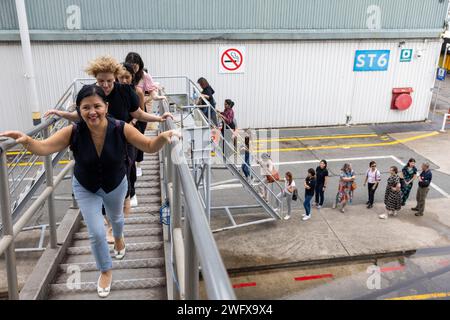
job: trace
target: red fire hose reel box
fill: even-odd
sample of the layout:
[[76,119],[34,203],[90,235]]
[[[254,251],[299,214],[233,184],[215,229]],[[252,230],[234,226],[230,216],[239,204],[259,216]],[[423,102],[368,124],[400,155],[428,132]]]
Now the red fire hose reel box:
[[393,88],[392,93],[393,93],[391,105],[391,109],[396,110],[401,110],[399,111],[407,110],[412,104],[412,99],[411,94],[414,90],[411,88]]

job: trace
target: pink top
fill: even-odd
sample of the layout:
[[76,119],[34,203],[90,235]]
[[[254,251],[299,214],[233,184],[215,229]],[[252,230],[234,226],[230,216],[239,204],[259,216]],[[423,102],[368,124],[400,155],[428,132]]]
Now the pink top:
[[222,116],[223,116],[225,121],[227,125],[231,125],[234,119],[234,113],[233,109],[229,108],[227,109],[225,109],[223,113],[222,111]]
[[141,79],[137,85],[137,87],[141,89],[145,92],[150,92],[158,89],[152,78],[148,73],[144,72],[143,78]]

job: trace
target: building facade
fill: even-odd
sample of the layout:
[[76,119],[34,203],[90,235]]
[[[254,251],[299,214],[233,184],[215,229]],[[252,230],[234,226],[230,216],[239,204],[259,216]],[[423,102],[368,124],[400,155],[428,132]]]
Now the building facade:
[[[41,108],[42,112],[52,107],[74,78],[87,76],[83,71],[89,61],[99,55],[108,54],[122,61],[130,50],[140,53],[150,73],[154,76],[168,76],[183,75],[195,80],[201,76],[206,77],[215,90],[219,108],[227,97],[235,101],[235,112],[239,127],[265,128],[421,121],[427,119],[434,84],[448,8],[448,0],[309,0],[305,1],[287,0],[183,0],[126,1],[122,0],[26,0],[29,27]],[[23,61],[14,0],[0,1],[0,89],[0,129],[29,129],[32,124],[23,70]],[[409,104],[392,109],[394,88],[411,88],[403,94],[411,97]]]

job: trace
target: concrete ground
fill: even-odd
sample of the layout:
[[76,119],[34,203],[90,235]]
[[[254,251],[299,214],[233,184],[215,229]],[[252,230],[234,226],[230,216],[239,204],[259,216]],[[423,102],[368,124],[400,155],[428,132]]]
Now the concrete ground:
[[311,220],[305,222],[301,221],[301,210],[296,210],[289,222],[277,221],[228,231],[216,234],[215,237],[227,269],[235,269],[303,262],[311,260],[318,260],[360,256],[414,250],[425,248],[450,246],[450,199],[435,199],[429,201],[425,218],[417,218],[410,209],[411,205],[402,210],[397,217],[393,217],[387,220],[380,220],[377,216],[385,211],[383,204],[376,204],[372,210],[367,210],[364,205],[358,205],[350,206],[345,214],[329,208],[313,211]]
[[[450,175],[450,161],[448,161],[450,154],[450,134],[448,130],[447,132],[433,137],[404,143],[407,147],[414,151],[419,153],[423,156],[427,158],[434,163],[439,163],[439,168],[435,170],[445,173],[445,174]],[[419,134],[417,133],[397,133],[389,135],[395,139],[404,139],[409,136]]]
[[[321,159],[329,160],[330,180],[326,195],[325,209],[313,209],[312,219],[306,222],[299,220],[303,210],[301,202],[296,203],[292,218],[288,221],[278,221],[244,227],[214,234],[227,269],[232,270],[232,282],[236,287],[238,297],[244,299],[267,299],[271,298],[292,299],[338,299],[357,298],[372,294],[371,298],[387,298],[437,292],[446,288],[437,285],[435,279],[430,283],[422,283],[415,281],[413,287],[376,295],[365,286],[368,276],[366,271],[373,263],[365,261],[342,264],[343,261],[376,256],[378,265],[386,264],[388,271],[393,260],[396,269],[395,259],[379,259],[384,255],[448,248],[450,253],[450,178],[450,145],[449,133],[440,134],[424,123],[422,131],[415,131],[422,124],[402,125],[388,128],[391,132],[364,126],[345,128],[286,129],[264,138],[266,144],[257,147],[268,149],[275,161],[281,174],[287,171],[292,171],[298,187],[302,182],[309,167],[315,168]],[[420,219],[409,209],[415,205],[416,182],[406,206],[398,215],[385,221],[379,219],[378,215],[385,212],[383,201],[389,167],[395,165],[400,168],[412,157],[416,159],[419,164],[426,161],[431,163],[434,185],[429,194],[425,216]],[[337,188],[339,171],[344,162],[351,162],[356,173],[358,186],[353,201],[344,214],[330,208]],[[411,262],[414,267],[401,274],[394,269],[383,274],[383,288],[391,287],[402,280],[413,278],[437,268],[436,260],[446,261],[446,254],[434,257],[418,258]],[[364,174],[371,158],[377,161],[383,180],[376,194],[376,204],[372,210],[366,210],[367,192],[363,185]],[[255,204],[239,187],[231,185],[222,187],[216,186],[213,192],[214,206],[223,206],[229,204]],[[261,210],[235,210],[238,223],[267,218]],[[213,227],[219,228],[230,225],[222,212],[216,211],[213,216]],[[293,281],[296,275],[334,275],[312,281]],[[213,181],[227,180],[232,178],[225,170],[214,170]],[[275,267],[273,271],[254,271],[268,266]],[[449,274],[439,276],[450,282]],[[293,267],[309,263],[314,265],[307,267]],[[348,135],[344,138],[336,138],[335,135]],[[338,265],[334,261],[341,261]]]

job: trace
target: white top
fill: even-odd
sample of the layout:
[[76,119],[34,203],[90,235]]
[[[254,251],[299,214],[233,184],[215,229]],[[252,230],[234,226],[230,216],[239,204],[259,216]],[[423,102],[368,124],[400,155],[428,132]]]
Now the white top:
[[262,176],[271,175],[273,171],[274,166],[272,160],[270,159],[266,159],[268,160],[262,160],[261,162],[260,169],[260,173]]
[[285,192],[289,192],[288,188],[291,187],[296,187],[295,181],[293,179],[292,182],[289,186],[288,181],[289,180],[285,180],[285,188],[284,190]]
[[374,184],[374,183],[382,181],[381,180],[381,175],[379,170],[372,171],[371,169],[368,169],[366,173],[366,175],[368,179],[368,183]]

